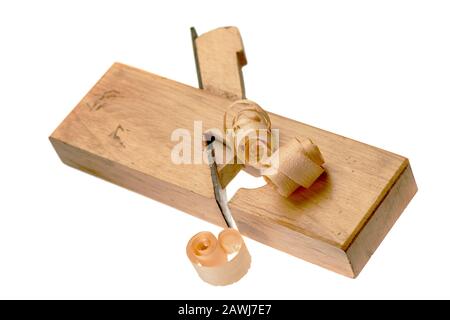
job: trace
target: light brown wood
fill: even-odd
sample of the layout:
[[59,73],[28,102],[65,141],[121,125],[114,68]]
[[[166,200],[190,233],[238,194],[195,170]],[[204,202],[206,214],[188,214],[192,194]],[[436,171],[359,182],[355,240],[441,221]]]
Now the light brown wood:
[[[194,27],[192,27],[191,32],[199,85],[199,88],[214,94],[225,97],[232,100],[237,100],[245,97],[245,90],[242,72],[242,67],[247,64],[241,36],[239,30],[235,27],[224,27],[215,29],[203,34],[199,37]],[[236,176],[243,167],[242,165],[236,165],[235,157],[227,163],[218,164],[219,177],[223,188]]]
[[273,171],[263,175],[265,180],[271,183],[281,196],[288,197],[300,187],[309,188],[325,170],[322,167],[324,160],[318,148],[310,139],[297,137],[285,144],[275,152],[268,161],[270,163],[272,159],[279,164],[272,164],[268,170]]
[[[215,29],[203,34],[199,37],[194,27],[191,28],[191,32],[199,86],[199,88],[216,95],[224,97],[230,100],[237,101],[245,98],[245,87],[243,78],[242,69],[247,63],[242,39],[238,28],[230,26]],[[251,167],[238,164],[235,157],[228,163],[218,164],[218,171],[222,186],[225,187],[239,172],[242,169],[253,175],[257,175],[259,170],[255,170]]]
[[242,40],[239,31],[236,27],[223,27],[205,33],[198,37],[194,37],[194,48],[196,55],[196,60],[200,87],[214,94],[233,100],[241,99],[245,98],[245,92],[243,78],[241,68],[247,64]]
[[410,166],[408,165],[384,198],[377,208],[346,249],[346,252],[353,271],[353,277],[356,277],[361,271],[367,262],[399,217],[417,191],[415,180]]
[[233,102],[224,112],[224,119],[223,132],[227,133],[227,137],[217,138],[234,151],[235,155],[235,163],[242,163],[245,171],[250,174],[257,177],[261,176],[266,165],[261,162],[272,154],[272,149],[276,149],[276,146],[272,146],[272,139],[271,124],[269,115],[258,105],[254,102],[247,99],[240,99]]
[[[223,115],[231,100],[121,64],[114,64],[53,133],[49,138],[64,163],[150,197],[213,223],[224,226],[220,213],[215,202],[209,169],[206,163],[174,165],[171,161],[171,151],[176,142],[171,141],[171,132],[180,127],[193,132],[193,121],[203,120],[203,130],[222,127]],[[296,136],[309,137],[320,149],[326,161],[324,167],[326,171],[309,189],[299,189],[289,198],[283,198],[269,186],[252,190],[240,189],[230,201],[230,206],[241,233],[254,239],[350,277],[355,277],[414,194],[416,187],[407,159],[389,152],[270,113],[273,128],[280,128],[281,146]]]
[[202,232],[198,233],[192,237],[187,245],[186,250],[187,255],[201,279],[213,285],[229,285],[241,279],[249,270],[251,263],[251,257],[243,239],[239,232],[235,229],[231,228],[226,228],[219,234],[217,239],[211,232]]
[[[363,206],[359,207],[360,216],[356,214],[358,209],[348,211],[354,218],[360,217],[360,222],[351,234],[342,231],[350,226],[349,222],[353,220],[344,210],[350,206],[353,200],[356,204],[358,194],[364,196],[365,189],[360,190],[352,188],[347,194],[352,196],[342,199],[332,199],[331,195],[344,193],[334,188],[344,188],[338,184],[331,183],[329,176],[320,178],[321,182],[311,190],[299,190],[297,199],[301,199],[302,203],[295,204],[296,200],[279,202],[280,197],[274,197],[266,185],[258,190],[259,203],[255,205],[250,205],[249,201],[254,200],[256,190],[240,189],[230,205],[241,233],[265,244],[336,272],[352,278],[357,276],[417,191],[411,168],[408,164],[400,175],[392,179],[393,184],[387,183],[390,187],[381,199],[370,205],[369,199],[365,197],[360,203],[366,202],[371,209],[363,216]],[[334,212],[325,207],[327,202],[335,206]],[[278,212],[273,212],[273,207],[278,207]],[[333,184],[328,188],[324,185],[329,183]],[[320,195],[322,187],[324,194]]]

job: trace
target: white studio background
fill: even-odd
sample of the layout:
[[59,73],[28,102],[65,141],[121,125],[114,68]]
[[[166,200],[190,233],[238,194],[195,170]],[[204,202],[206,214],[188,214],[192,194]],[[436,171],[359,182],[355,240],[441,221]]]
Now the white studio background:
[[[446,1],[278,1],[266,1],[2,1],[0,7],[1,178],[0,188],[0,298],[214,298],[450,298],[450,249],[449,175],[450,41],[450,3]],[[200,280],[185,255],[186,241],[201,229],[218,232],[218,228],[167,206],[63,165],[47,139],[49,135],[103,74],[113,62],[119,61],[193,86],[197,84],[189,27],[195,26],[199,34],[227,24],[240,27],[249,63],[244,69],[247,95],[268,110],[409,157],[417,180],[419,192],[356,280],[349,279],[250,240],[247,244],[254,260],[249,274],[234,286],[211,287]]]

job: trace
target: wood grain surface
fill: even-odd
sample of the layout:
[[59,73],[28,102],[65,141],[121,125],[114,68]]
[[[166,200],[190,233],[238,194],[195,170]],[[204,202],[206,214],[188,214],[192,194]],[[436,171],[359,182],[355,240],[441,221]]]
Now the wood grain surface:
[[231,100],[241,99],[245,98],[245,90],[242,72],[242,68],[247,63],[242,40],[238,28],[234,27],[224,27],[215,29],[196,37],[195,29],[192,29],[194,33],[193,41],[200,87],[201,88],[214,94],[225,97]]
[[[52,134],[50,139],[62,162],[167,204],[205,220],[223,226],[223,221],[215,202],[209,169],[206,163],[177,165],[171,162],[171,150],[177,142],[171,141],[171,133],[181,127],[193,133],[195,121],[203,121],[203,130],[222,127],[223,114],[231,99],[189,86],[121,64],[114,64]],[[230,201],[230,206],[241,233],[261,242],[350,277],[357,275],[413,196],[416,188],[408,160],[401,156],[271,113],[272,127],[280,129],[281,146],[296,136],[306,136],[318,145],[325,159],[325,173],[308,189],[299,189],[289,198],[283,198],[268,185],[257,189],[240,189]]]

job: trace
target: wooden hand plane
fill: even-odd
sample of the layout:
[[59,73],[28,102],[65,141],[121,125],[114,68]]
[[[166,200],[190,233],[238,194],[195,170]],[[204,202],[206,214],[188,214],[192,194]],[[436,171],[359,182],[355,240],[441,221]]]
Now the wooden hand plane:
[[[240,34],[237,28],[227,27],[211,31],[200,36],[192,28],[192,36],[199,83],[199,89],[131,67],[117,63],[111,67],[50,136],[50,140],[59,156],[64,163],[218,225],[225,226],[217,207],[208,164],[174,164],[171,160],[171,151],[175,143],[171,139],[172,132],[178,128],[185,128],[195,135],[194,121],[202,121],[204,128],[222,128],[224,110],[235,100],[245,98],[242,68],[247,62]],[[229,202],[236,224],[242,234],[260,242],[349,277],[357,276],[417,191],[416,184],[407,158],[395,154],[276,114],[269,113],[273,127],[280,129],[280,146],[297,136],[308,136],[318,145],[326,161],[324,167],[326,172],[308,189],[300,188],[288,198],[282,197],[268,185],[255,189],[239,189]],[[243,167],[236,164],[226,164],[219,168],[222,185],[226,186]]]

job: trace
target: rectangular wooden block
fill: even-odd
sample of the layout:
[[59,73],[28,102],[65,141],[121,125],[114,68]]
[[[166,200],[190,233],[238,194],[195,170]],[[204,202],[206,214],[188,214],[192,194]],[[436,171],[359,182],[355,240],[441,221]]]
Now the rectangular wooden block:
[[[215,201],[208,164],[174,164],[171,160],[171,150],[177,142],[171,141],[171,133],[179,127],[194,132],[193,121],[203,121],[203,130],[222,127],[223,114],[231,100],[121,64],[114,64],[53,133],[49,138],[64,163],[167,204],[218,225],[224,225]],[[288,199],[281,197],[269,185],[256,189],[240,189],[230,201],[230,206],[240,231],[245,235],[266,244],[350,277],[356,277],[414,195],[417,189],[408,160],[401,156],[270,113],[273,128],[280,128],[281,145],[296,136],[308,136],[319,146],[324,156],[326,172],[310,189],[299,189]]]

